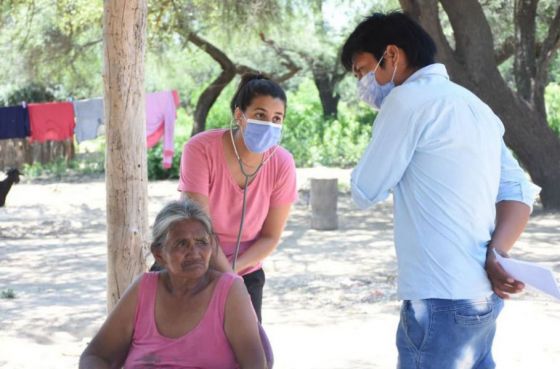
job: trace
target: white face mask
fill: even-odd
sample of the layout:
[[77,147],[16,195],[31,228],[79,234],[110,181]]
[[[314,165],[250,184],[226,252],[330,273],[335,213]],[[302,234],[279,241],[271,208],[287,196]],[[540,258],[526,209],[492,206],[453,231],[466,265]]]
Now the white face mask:
[[[395,86],[394,79],[397,68],[396,64],[392,76],[391,81],[383,85],[380,85],[375,78],[375,73],[379,67],[385,55],[386,51],[377,64],[373,71],[369,72],[358,81],[357,85],[358,91],[358,95],[362,100],[375,109],[379,110],[385,97],[388,96],[391,91]],[[398,61],[398,53],[397,55],[397,63]]]

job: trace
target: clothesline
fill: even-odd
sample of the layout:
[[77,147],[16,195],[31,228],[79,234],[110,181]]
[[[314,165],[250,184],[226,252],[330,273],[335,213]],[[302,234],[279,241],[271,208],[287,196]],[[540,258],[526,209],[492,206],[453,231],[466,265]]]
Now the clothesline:
[[[27,138],[30,142],[63,141],[70,139],[75,135],[78,143],[96,138],[104,134],[104,110],[102,97],[69,102],[27,103],[23,102],[20,106],[0,107],[0,139]],[[174,151],[174,132],[176,117],[176,111],[180,103],[178,92],[175,90],[146,93],[146,125],[147,147],[150,148],[157,144],[163,137],[163,167],[167,169],[171,167]]]

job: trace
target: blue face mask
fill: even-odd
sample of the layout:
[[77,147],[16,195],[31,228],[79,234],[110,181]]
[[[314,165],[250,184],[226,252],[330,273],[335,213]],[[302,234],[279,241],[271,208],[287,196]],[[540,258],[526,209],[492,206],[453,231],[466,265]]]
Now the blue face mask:
[[[391,91],[395,86],[394,79],[396,72],[396,65],[390,82],[380,86],[375,77],[375,73],[379,67],[382,60],[385,54],[383,55],[374,69],[361,78],[358,82],[358,95],[363,101],[378,111],[381,107],[382,103],[386,96],[388,96]],[[398,53],[397,55],[397,62],[398,60]]]
[[243,135],[244,143],[251,152],[258,153],[262,153],[279,143],[282,133],[282,125],[270,122],[251,119],[247,119],[247,124],[243,130]]

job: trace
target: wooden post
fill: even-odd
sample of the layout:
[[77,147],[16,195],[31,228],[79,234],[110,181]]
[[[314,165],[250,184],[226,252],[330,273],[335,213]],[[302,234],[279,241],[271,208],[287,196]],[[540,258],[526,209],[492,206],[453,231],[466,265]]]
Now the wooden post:
[[106,137],[106,185],[108,258],[107,283],[108,309],[111,310],[135,276],[146,270],[146,257],[148,241],[147,204],[147,166],[145,124],[144,61],[146,34],[147,0],[113,0],[104,2],[104,69],[103,74],[104,86]]
[[310,200],[312,212],[311,221],[311,228],[319,230],[333,230],[338,228],[337,207],[337,197],[338,193],[337,178],[311,178],[310,195]]

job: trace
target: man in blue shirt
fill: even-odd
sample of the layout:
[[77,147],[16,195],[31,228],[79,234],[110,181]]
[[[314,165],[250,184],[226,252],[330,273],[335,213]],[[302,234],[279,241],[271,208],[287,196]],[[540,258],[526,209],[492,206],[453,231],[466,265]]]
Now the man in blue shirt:
[[348,38],[343,47],[342,64],[358,78],[358,93],[361,98],[379,112],[375,120],[371,141],[351,176],[352,197],[359,207],[365,208],[384,200],[392,193],[394,202],[395,241],[399,275],[398,295],[403,301],[397,336],[400,368],[430,369],[463,368],[495,368],[491,348],[495,330],[495,321],[503,306],[503,299],[522,290],[523,284],[507,275],[496,261],[494,251],[506,255],[523,230],[528,220],[534,200],[540,189],[531,183],[503,142],[504,126],[489,107],[468,90],[450,81],[444,65],[434,62],[436,47],[430,36],[416,23],[404,14],[396,12],[387,14],[375,13],[360,23]]

